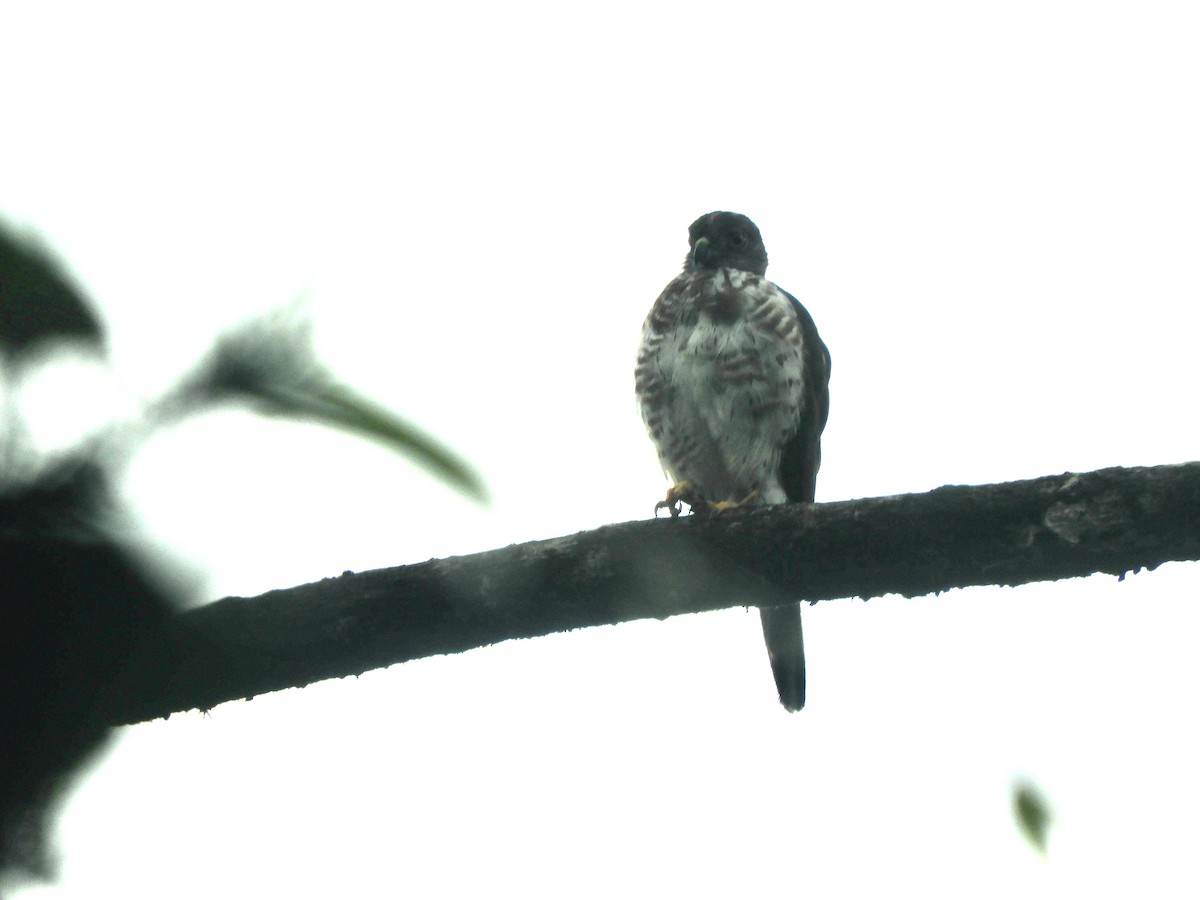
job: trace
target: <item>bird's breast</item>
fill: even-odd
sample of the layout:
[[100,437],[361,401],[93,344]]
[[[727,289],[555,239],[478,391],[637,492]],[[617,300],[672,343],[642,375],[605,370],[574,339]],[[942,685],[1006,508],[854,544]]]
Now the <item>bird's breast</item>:
[[768,503],[786,500],[778,477],[782,448],[798,426],[804,403],[804,345],[799,320],[789,297],[765,278],[735,269],[712,272],[687,273],[668,286],[646,323],[636,377],[638,395],[645,421],[666,469],[677,479],[693,482],[712,498],[729,499],[755,491]]
[[696,294],[693,303],[701,319],[717,325],[729,325],[739,320],[744,314],[747,299],[745,279],[736,276],[745,276],[755,279],[759,277],[740,272],[732,273],[728,270],[719,270],[713,277],[699,280],[695,287]]

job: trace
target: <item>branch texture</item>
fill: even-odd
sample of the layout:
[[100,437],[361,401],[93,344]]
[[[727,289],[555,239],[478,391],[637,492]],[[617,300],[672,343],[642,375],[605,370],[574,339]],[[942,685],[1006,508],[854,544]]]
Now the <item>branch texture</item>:
[[737,606],[898,594],[909,597],[973,585],[1011,585],[1104,573],[1122,575],[1169,561],[1200,559],[1200,462],[1149,468],[1116,468],[987,486],[947,486],[925,493],[819,504],[747,508],[705,518],[657,519],[609,526],[588,532],[471,555],[337,577],[252,598],[229,598],[179,614],[136,660],[107,718],[116,724],[131,723],[335,677],[347,676],[409,660],[577,628]]

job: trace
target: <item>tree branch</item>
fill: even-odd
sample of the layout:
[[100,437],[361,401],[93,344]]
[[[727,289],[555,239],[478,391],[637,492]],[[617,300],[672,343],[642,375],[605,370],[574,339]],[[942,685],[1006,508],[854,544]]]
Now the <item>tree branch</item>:
[[1166,561],[1200,559],[1200,462],[1150,468],[1116,468],[987,486],[946,486],[927,493],[818,504],[746,508],[713,516],[639,521],[473,555],[337,577],[252,598],[229,598],[180,614],[135,660],[107,718],[114,723],[131,723],[335,677],[351,675],[425,656],[458,652],[513,638],[533,637],[583,627],[737,606],[893,594],[914,596],[972,585],[1006,585],[1153,568]]

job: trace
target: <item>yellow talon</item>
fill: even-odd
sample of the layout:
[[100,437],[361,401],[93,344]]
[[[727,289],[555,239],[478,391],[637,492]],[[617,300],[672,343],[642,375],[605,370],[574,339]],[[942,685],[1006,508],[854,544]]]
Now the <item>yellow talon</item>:
[[662,509],[667,509],[673,519],[681,515],[681,504],[686,503],[694,508],[697,502],[692,495],[693,491],[691,485],[686,481],[682,481],[673,485],[668,491],[665,499],[655,504],[655,516]]
[[662,509],[667,509],[673,519],[681,514],[681,504],[687,504],[694,513],[701,514],[718,513],[726,510],[738,508],[751,502],[759,497],[759,491],[753,490],[740,500],[726,500],[713,503],[709,502],[687,481],[682,481],[673,485],[668,491],[665,499],[655,504],[655,515]]
[[738,508],[749,503],[758,498],[759,494],[758,490],[753,490],[740,501],[727,500],[709,504],[707,506],[707,511],[714,513],[718,513],[726,510]]

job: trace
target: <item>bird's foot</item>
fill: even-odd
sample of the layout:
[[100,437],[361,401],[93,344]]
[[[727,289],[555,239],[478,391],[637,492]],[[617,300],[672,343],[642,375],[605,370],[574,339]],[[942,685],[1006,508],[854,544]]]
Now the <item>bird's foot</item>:
[[715,503],[706,504],[706,512],[713,513],[717,513],[731,509],[735,509],[748,504],[759,497],[759,491],[753,490],[741,500],[728,500]]
[[683,480],[673,485],[668,491],[665,499],[655,504],[655,516],[662,509],[667,509],[673,519],[681,515],[681,505],[685,503],[693,509],[703,508],[708,505],[689,482]]

